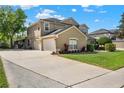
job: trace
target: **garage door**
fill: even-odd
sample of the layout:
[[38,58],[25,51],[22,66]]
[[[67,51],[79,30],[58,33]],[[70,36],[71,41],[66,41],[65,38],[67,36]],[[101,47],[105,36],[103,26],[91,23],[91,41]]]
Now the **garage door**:
[[56,43],[54,38],[49,38],[51,39],[43,39],[43,50],[48,51],[56,51]]

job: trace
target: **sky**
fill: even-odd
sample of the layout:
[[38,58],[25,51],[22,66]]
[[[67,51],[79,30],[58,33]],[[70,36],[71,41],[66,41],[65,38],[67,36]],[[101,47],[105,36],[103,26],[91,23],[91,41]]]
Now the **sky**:
[[89,28],[89,32],[92,32],[96,30],[104,28],[105,29],[116,29],[119,24],[119,22],[121,18],[121,16],[124,11],[124,5],[98,5],[100,6],[90,5],[85,6],[77,5],[26,5],[22,5],[20,6],[13,6],[14,9],[18,8],[22,8],[27,16],[26,25],[30,24],[28,23],[33,23],[39,20],[39,19],[50,18],[57,18],[61,20],[65,19],[69,17],[73,17],[79,24],[86,24]]

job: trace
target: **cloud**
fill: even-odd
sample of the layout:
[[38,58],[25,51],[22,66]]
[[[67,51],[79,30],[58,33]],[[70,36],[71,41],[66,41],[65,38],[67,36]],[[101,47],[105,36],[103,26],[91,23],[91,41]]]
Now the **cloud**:
[[38,19],[53,18],[56,18],[61,20],[66,19],[61,15],[56,15],[56,11],[48,9],[43,9],[45,10],[40,10],[42,11],[38,13],[35,17]]
[[26,27],[30,26],[28,25],[30,24],[34,23],[33,22],[31,19],[27,18],[25,24]]
[[99,19],[95,19],[94,22],[100,22],[100,20]]
[[34,7],[38,7],[40,5],[20,5],[20,8],[24,10],[26,10],[30,9]]
[[107,13],[107,11],[103,10],[104,11],[99,11],[99,13]]
[[84,12],[95,12],[95,10],[86,8],[84,8]]
[[72,12],[76,12],[77,10],[76,9],[72,9]]

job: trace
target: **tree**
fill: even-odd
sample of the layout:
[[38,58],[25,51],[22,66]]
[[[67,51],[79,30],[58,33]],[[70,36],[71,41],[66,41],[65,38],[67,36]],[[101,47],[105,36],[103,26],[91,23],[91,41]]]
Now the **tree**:
[[120,25],[118,26],[119,30],[119,31],[117,35],[117,37],[123,39],[124,37],[124,12],[121,16]]
[[8,6],[4,6],[0,8],[0,29],[1,37],[6,38],[8,40],[9,40],[11,48],[13,47],[13,39],[16,33],[17,34],[18,34],[25,31],[26,29],[25,25],[23,24],[27,21],[26,20],[27,17],[22,9],[18,9],[14,11],[12,8],[13,7]]
[[7,42],[8,38],[7,31],[10,30],[8,23],[8,14],[10,13],[11,9],[9,6],[7,7],[3,7],[5,8],[1,7],[0,10],[0,40],[3,42]]
[[112,40],[110,38],[106,37],[100,37],[97,41],[99,45],[105,45],[107,43],[112,43]]

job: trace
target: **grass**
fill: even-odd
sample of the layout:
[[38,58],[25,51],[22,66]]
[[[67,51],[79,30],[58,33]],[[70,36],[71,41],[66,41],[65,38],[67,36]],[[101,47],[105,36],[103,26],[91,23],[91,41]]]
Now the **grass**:
[[120,68],[124,67],[124,51],[118,51],[116,52],[102,52],[94,54],[63,54],[60,56],[67,58],[75,60],[86,63],[102,67],[108,69],[112,70],[116,70]]
[[0,88],[7,88],[8,87],[8,83],[7,80],[3,66],[2,60],[0,58]]

